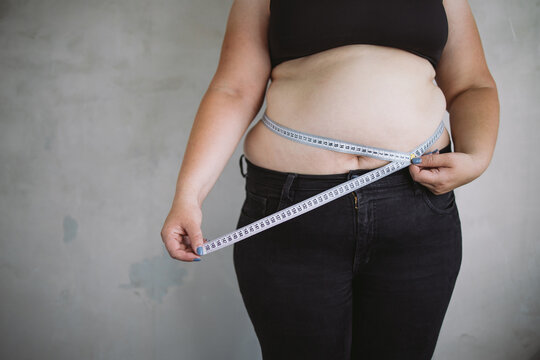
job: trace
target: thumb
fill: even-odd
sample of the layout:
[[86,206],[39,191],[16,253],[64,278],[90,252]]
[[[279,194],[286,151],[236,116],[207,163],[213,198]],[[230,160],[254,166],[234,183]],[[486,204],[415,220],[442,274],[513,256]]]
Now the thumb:
[[191,246],[195,254],[202,255],[203,237],[200,227],[197,223],[193,222],[190,222],[184,225],[184,226],[190,240]]
[[412,162],[419,167],[447,167],[451,166],[452,158],[451,159],[452,154],[440,154],[434,153],[436,154],[430,154],[424,155],[418,158],[414,158]]

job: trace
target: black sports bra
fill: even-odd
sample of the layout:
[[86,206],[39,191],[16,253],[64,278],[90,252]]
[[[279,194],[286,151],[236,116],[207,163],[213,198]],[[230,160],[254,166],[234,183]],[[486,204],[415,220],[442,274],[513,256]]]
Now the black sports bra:
[[448,24],[445,10],[441,0],[271,0],[268,33],[268,42],[272,68],[285,61],[305,56],[332,48],[350,44],[373,44],[398,48],[405,50],[427,59],[436,68],[448,37]]

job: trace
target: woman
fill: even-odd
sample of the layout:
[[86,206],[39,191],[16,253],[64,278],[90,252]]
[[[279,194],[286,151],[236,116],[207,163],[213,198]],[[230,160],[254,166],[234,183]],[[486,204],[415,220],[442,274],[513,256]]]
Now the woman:
[[[491,161],[498,129],[499,107],[496,85],[488,69],[474,18],[466,0],[373,1],[235,0],[230,12],[218,68],[200,104],[182,162],[173,204],[160,235],[172,257],[182,261],[200,261],[197,250],[203,245],[201,206],[266,97],[266,115],[275,122],[295,130],[364,145],[405,152],[415,148],[431,135],[447,110],[449,114],[453,148],[446,130],[416,163],[303,215],[234,244],[234,264],[242,297],[258,338],[264,359],[431,359],[461,263],[461,227],[453,190],[479,177]],[[247,165],[246,196],[237,224],[238,228],[387,163],[381,160],[309,146],[277,135],[260,121],[246,135],[243,150]]]

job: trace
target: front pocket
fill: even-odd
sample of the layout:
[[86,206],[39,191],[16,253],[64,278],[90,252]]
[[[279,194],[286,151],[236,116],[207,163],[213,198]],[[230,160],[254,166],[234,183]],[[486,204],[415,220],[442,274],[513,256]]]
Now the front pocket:
[[266,197],[254,193],[246,189],[246,197],[242,206],[241,211],[242,214],[250,219],[257,220],[265,216],[268,201]]
[[423,192],[422,196],[425,203],[431,210],[438,214],[448,214],[454,211],[456,207],[455,195],[453,190],[443,194],[437,195],[431,192],[427,187],[423,187]]

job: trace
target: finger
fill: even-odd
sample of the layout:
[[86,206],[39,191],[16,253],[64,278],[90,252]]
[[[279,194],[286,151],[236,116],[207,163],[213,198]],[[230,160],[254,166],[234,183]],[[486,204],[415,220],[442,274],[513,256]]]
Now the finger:
[[192,252],[191,250],[189,251],[179,249],[171,252],[170,253],[171,257],[172,257],[179,260],[191,262],[189,261],[201,261],[201,258]]
[[174,240],[170,240],[165,243],[167,250],[172,258],[184,261],[200,261],[200,257],[195,254],[191,248],[192,247],[187,247],[183,244],[181,244]]
[[435,186],[440,180],[441,172],[439,168],[422,168],[416,165],[412,165],[408,168],[410,168],[410,173],[413,180],[425,186]]
[[[189,236],[187,235],[182,235],[182,237],[183,241],[180,244],[180,248],[183,249],[192,249],[192,243]],[[208,240],[205,238],[203,238],[204,243],[206,243]]]
[[197,223],[193,222],[188,222],[190,223],[185,224],[185,228],[187,233],[188,233],[191,244],[190,244],[193,251],[197,254],[202,255],[202,246],[204,242],[202,233],[200,227]]
[[424,155],[418,158],[413,158],[413,164],[423,168],[426,167],[453,167],[453,161],[452,154],[450,153],[441,154],[437,153],[432,154]]

